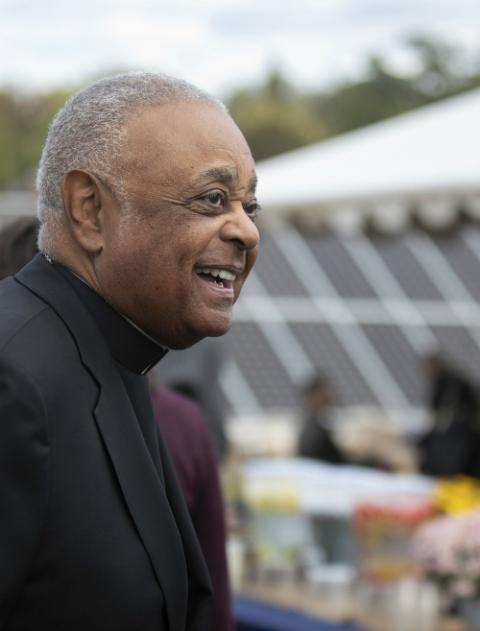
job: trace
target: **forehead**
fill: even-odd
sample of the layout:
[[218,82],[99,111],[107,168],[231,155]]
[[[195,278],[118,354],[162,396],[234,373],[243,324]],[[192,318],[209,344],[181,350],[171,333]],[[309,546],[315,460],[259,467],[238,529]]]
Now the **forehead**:
[[203,180],[222,179],[228,186],[235,187],[251,186],[254,178],[254,163],[248,146],[241,132],[231,118],[216,105],[206,102],[181,102],[146,108],[134,112],[126,124],[126,158],[129,170],[148,178],[161,179],[164,183],[186,178],[191,182],[201,184]]

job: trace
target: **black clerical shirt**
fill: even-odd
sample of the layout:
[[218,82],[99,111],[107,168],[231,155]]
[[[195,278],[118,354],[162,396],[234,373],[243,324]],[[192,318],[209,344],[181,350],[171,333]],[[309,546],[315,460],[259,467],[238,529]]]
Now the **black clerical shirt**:
[[72,287],[92,316],[103,336],[115,361],[133,407],[148,449],[160,478],[163,484],[163,469],[158,444],[158,428],[154,418],[146,375],[149,371],[168,351],[118,312],[84,281],[66,267],[56,263],[52,263],[57,268]]
[[112,355],[118,364],[126,368],[133,373],[144,376],[168,351],[118,312],[85,282],[74,273],[60,264],[53,263],[69,283],[93,317],[107,343]]

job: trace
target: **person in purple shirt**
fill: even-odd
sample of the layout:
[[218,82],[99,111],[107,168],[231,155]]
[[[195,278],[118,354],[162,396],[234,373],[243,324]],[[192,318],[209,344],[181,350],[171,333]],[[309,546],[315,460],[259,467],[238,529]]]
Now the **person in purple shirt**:
[[225,545],[226,532],[223,503],[221,493],[215,451],[207,426],[199,407],[196,403],[182,395],[163,387],[153,386],[151,390],[152,406],[163,436],[167,444],[183,494],[209,570],[214,590],[215,600],[213,631],[233,631]]

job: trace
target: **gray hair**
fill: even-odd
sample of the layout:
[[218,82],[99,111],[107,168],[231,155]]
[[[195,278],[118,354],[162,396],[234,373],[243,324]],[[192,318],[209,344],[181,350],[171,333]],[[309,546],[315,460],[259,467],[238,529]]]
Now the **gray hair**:
[[82,168],[91,170],[106,182],[121,202],[127,203],[121,175],[118,171],[118,161],[125,138],[125,124],[132,111],[139,108],[158,105],[169,102],[183,102],[206,101],[226,111],[221,102],[188,82],[162,74],[148,73],[129,73],[99,80],[70,98],[52,120],[40,161],[37,175],[38,215],[41,225],[38,242],[39,249],[53,256],[55,235],[66,219],[64,211],[62,192],[62,182],[65,174],[75,168]]

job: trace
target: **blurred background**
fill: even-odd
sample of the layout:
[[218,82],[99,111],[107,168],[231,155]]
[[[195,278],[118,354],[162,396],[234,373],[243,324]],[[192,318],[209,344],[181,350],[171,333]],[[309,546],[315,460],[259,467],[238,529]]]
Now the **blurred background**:
[[[463,513],[477,507],[480,448],[477,398],[480,375],[480,203],[480,4],[473,0],[298,0],[291,2],[220,0],[163,2],[90,0],[82,2],[0,0],[0,224],[35,214],[35,171],[50,119],[70,94],[96,78],[128,70],[153,70],[180,76],[221,97],[247,138],[258,165],[262,244],[258,263],[236,307],[236,322],[226,339],[204,341],[192,350],[168,354],[154,378],[195,398],[202,405],[224,471],[224,488],[231,515],[230,555],[237,592],[236,615],[243,628],[257,601],[292,606],[318,619],[354,619],[360,593],[370,629],[434,629],[436,610],[460,617],[463,602],[480,596],[480,568],[476,568],[474,594],[454,594],[442,610],[435,583],[418,578],[433,575],[421,552],[404,563],[418,527],[440,512]],[[333,594],[327,614],[311,609],[319,593]],[[301,620],[270,629],[300,629]],[[360,575],[364,589],[348,592]],[[276,586],[273,594],[261,586],[270,582]],[[469,625],[480,630],[480,618]]]

